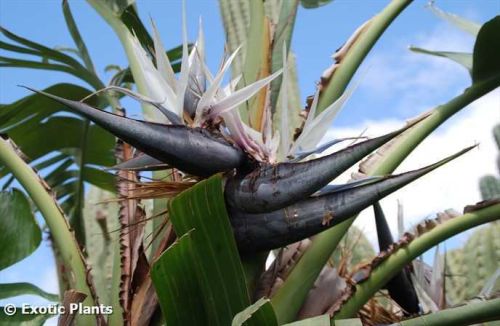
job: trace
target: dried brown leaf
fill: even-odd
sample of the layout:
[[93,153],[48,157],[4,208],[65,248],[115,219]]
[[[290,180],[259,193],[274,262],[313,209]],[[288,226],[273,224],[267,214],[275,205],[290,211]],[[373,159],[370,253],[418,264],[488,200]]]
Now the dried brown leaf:
[[466,205],[463,211],[464,214],[476,211],[477,210],[485,208],[489,206],[494,205],[500,203],[500,198],[494,198],[496,199],[492,199],[481,201],[473,205]]
[[268,269],[263,273],[256,286],[256,289],[254,294],[254,298],[268,297],[272,297],[274,294],[281,286],[288,276],[289,273],[305,252],[311,243],[310,239],[305,239],[289,245],[281,249],[275,260]]
[[73,304],[78,304],[84,301],[87,296],[85,294],[72,289],[65,291],[63,299],[62,306],[65,308],[63,313],[59,316],[58,322],[58,326],[68,326],[73,325],[74,318],[78,315],[75,313],[70,313],[71,310],[70,307]]
[[298,314],[298,319],[303,319],[316,316],[327,313],[332,304],[338,300],[347,286],[346,282],[338,273],[336,269],[326,264],[308,294],[307,297]]

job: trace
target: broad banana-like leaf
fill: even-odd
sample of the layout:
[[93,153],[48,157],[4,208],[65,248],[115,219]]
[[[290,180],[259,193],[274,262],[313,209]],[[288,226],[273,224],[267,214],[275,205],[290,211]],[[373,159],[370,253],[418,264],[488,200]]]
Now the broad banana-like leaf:
[[41,241],[41,231],[35,219],[29,202],[24,193],[17,189],[12,189],[9,191],[4,191],[0,192],[0,230],[2,230],[0,237],[0,270],[12,265],[30,255],[39,245]]
[[473,58],[471,53],[460,52],[440,51],[434,51],[421,48],[412,46],[410,46],[408,50],[418,53],[426,54],[435,56],[447,58],[461,65],[465,68],[471,73],[472,71],[472,62]]
[[22,307],[15,307],[15,311],[16,311],[14,315],[9,315],[5,313],[5,307],[0,307],[0,323],[4,326],[36,326],[43,325],[48,318],[54,317],[50,314],[22,314]]
[[[290,323],[284,324],[283,326],[332,326],[329,315],[325,314],[323,315],[322,315],[306,319]],[[338,326],[336,323],[334,325]],[[347,326],[349,325],[345,325],[343,326]]]
[[[246,323],[256,317],[262,318],[264,316],[265,324],[262,325],[277,326],[276,318],[270,300],[265,298],[261,298],[253,304],[246,308],[242,311],[235,315],[232,321],[231,326],[241,326],[246,325]],[[257,311],[258,312],[263,315],[256,315]]]
[[151,274],[152,281],[155,286],[161,308],[167,324],[178,325],[202,325],[208,323],[202,297],[203,293],[199,284],[193,262],[188,259],[186,259],[192,250],[193,235],[199,231],[193,230],[183,235],[157,259],[152,267]]
[[500,60],[497,59],[500,57],[500,16],[498,16],[485,23],[480,29],[474,46],[473,57],[473,62],[472,79],[474,83],[481,82],[500,75]]
[[[235,315],[250,305],[250,301],[245,282],[244,275],[224,203],[222,179],[219,174],[201,182],[177,196],[170,204],[170,218],[177,236],[181,237],[177,244],[170,248],[154,263],[151,273],[167,323],[189,320],[199,324],[230,325]],[[265,318],[259,310],[246,324],[250,325],[266,325]]]
[[6,283],[0,284],[0,299],[9,298],[22,295],[36,295],[48,300],[55,302],[59,301],[59,295],[55,294],[49,293],[30,283],[21,282],[23,283]]
[[68,0],[63,0],[62,4],[64,17],[65,17],[66,24],[76,46],[78,50],[77,52],[80,57],[83,61],[86,68],[91,72],[95,73],[95,68],[90,56],[90,55],[77,27],[76,23],[71,12]]

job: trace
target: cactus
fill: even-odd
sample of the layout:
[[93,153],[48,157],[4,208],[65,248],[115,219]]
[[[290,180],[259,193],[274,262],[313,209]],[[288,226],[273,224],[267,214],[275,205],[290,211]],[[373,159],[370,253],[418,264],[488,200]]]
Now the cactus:
[[[478,295],[485,283],[500,267],[500,240],[497,235],[500,234],[500,224],[498,221],[489,224],[475,231],[469,238],[463,247],[448,252],[447,257],[447,264],[448,274],[446,279],[447,283],[446,290],[449,298],[453,304],[463,303],[466,300]],[[494,288],[494,292],[500,290],[500,281],[498,279]]]
[[493,129],[493,133],[495,141],[496,141],[497,147],[500,151],[500,124],[497,124]]
[[[500,267],[500,240],[497,235],[500,233],[500,223],[497,220],[475,231],[468,239],[463,247],[448,252],[446,257],[448,273],[446,279],[447,284],[446,289],[448,299],[454,304],[460,304],[478,295],[485,284],[496,272]],[[492,175],[487,175],[480,178],[479,184],[482,200],[488,200],[500,197],[500,179]],[[498,148],[500,151],[500,123],[493,128],[493,135]],[[500,291],[500,281],[498,278],[492,292]],[[500,173],[500,153],[498,153],[497,163]],[[496,322],[486,324],[491,326],[499,324]]]
[[500,179],[499,179],[492,175],[487,175],[480,178],[479,185],[482,199],[485,200],[496,198],[500,196]]
[[[482,199],[486,200],[500,197],[500,179],[492,175],[486,175],[481,178],[479,182],[479,186],[481,194]],[[500,151],[500,124],[497,124],[493,129],[493,135],[498,148]],[[500,174],[500,153],[498,153],[497,160],[497,166]]]

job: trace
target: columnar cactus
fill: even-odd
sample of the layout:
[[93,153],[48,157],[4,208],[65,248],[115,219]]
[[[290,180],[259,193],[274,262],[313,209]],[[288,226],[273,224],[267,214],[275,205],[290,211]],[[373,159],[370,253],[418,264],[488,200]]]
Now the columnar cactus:
[[[500,197],[500,179],[492,175],[486,175],[481,178],[479,184],[480,191],[482,196],[483,200],[486,200],[495,198]],[[493,129],[493,134],[498,148],[500,151],[500,124],[497,124]],[[497,161],[497,165],[500,173],[500,153],[498,153]]]
[[[447,269],[446,288],[447,298],[454,304],[462,303],[478,295],[486,284],[495,274],[500,267],[500,239],[497,238],[500,231],[500,223],[496,221],[486,226],[479,229],[472,234],[463,247],[448,252],[446,258]],[[479,184],[482,200],[488,200],[494,199],[500,197],[500,179],[492,175],[486,175],[481,178]],[[500,123],[493,128],[493,134],[498,148],[500,149]],[[493,292],[500,290],[500,281],[498,279],[493,288]],[[500,152],[498,155],[497,163],[500,163]]]
[[[475,231],[467,241],[463,248],[453,250],[447,253],[447,269],[448,271],[446,291],[449,298],[453,304],[461,303],[478,295],[485,284],[495,273],[499,269],[500,255],[500,240],[497,235],[500,234],[500,223],[494,222]],[[500,282],[498,279],[493,290],[496,291],[500,290]]]

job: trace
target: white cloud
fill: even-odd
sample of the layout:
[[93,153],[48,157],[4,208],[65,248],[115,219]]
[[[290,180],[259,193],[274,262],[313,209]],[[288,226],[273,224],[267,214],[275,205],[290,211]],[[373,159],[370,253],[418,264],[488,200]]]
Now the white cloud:
[[[359,91],[367,92],[367,96],[382,99],[390,99],[392,108],[397,112],[408,115],[418,112],[434,103],[441,101],[449,95],[458,92],[468,85],[470,78],[466,69],[448,59],[414,53],[406,49],[410,45],[407,40],[401,40],[392,45],[390,51],[386,50],[375,52],[368,60],[369,69]],[[439,23],[434,29],[414,35],[410,39],[413,45],[431,50],[472,52],[474,39],[466,34],[444,23]]]
[[[479,147],[388,197],[381,202],[391,227],[393,234],[397,234],[397,199],[401,200],[404,206],[406,227],[408,227],[437,212],[450,208],[461,211],[465,205],[472,204],[480,200],[478,181],[480,177],[486,174],[496,174],[496,156],[498,152],[492,138],[492,129],[495,124],[500,122],[500,91],[497,91],[475,102],[442,126],[423,142],[401,165],[396,172],[401,172],[418,168],[435,162],[467,146],[478,143]],[[362,98],[373,107],[382,109],[380,116],[394,114],[399,117],[411,117],[420,112],[425,112],[439,103],[444,103],[470,85],[469,73],[457,64],[449,60],[410,52],[403,43],[409,40],[416,46],[432,50],[440,50],[472,52],[474,38],[442,22],[429,32],[422,32],[394,42],[390,47],[390,51],[385,49],[374,53],[368,61],[369,69],[357,93]],[[357,136],[364,128],[369,128],[368,135],[373,136],[380,135],[399,128],[404,124],[403,120],[388,118],[372,121],[364,121],[355,126],[347,128],[332,128],[325,138],[329,139],[348,136]],[[376,235],[371,207],[361,214],[356,222],[367,234],[371,242],[376,244]],[[347,181],[351,171],[337,180]]]
[[[441,159],[465,147],[478,142],[480,147],[438,169],[384,199],[382,204],[393,234],[397,234],[397,200],[399,199],[404,205],[406,228],[432,214],[449,208],[453,208],[460,212],[465,205],[474,203],[480,200],[478,181],[480,177],[486,174],[497,174],[495,159],[498,152],[492,136],[492,129],[494,125],[500,122],[500,91],[497,90],[472,104],[457,116],[453,117],[450,122],[430,135],[401,165],[396,172],[401,172],[425,166]],[[332,128],[325,137],[329,139],[355,135],[359,134],[361,130],[369,127],[368,133],[370,136],[379,135],[400,128],[405,121],[387,119],[378,121],[367,121],[351,128]],[[376,244],[376,235],[371,208],[365,210],[357,220],[356,224],[364,229],[371,242]],[[336,180],[346,181],[354,168]]]

